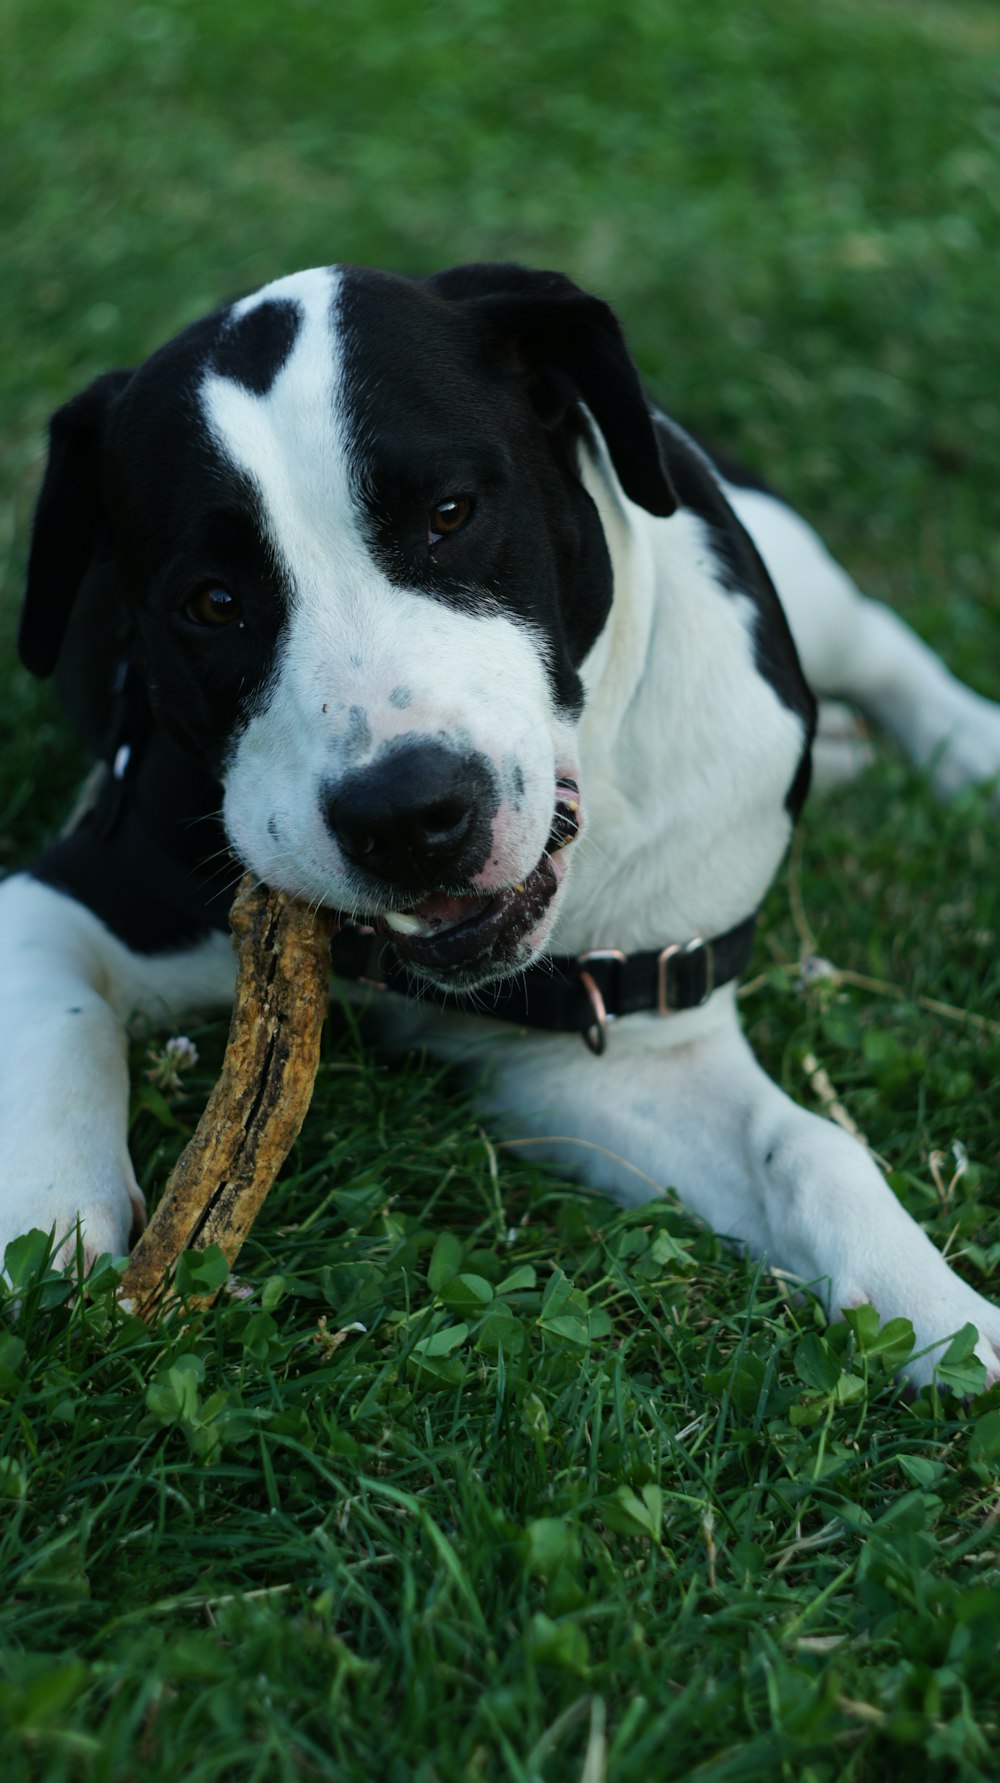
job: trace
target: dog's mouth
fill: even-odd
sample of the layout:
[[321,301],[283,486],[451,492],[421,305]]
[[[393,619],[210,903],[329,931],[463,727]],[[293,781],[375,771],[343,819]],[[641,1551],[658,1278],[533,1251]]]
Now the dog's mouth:
[[481,981],[522,965],[521,944],[542,921],[566,872],[563,850],[577,837],[581,826],[579,790],[573,781],[563,778],[557,783],[554,813],[549,836],[537,865],[522,881],[491,894],[458,895],[434,891],[408,908],[370,916],[370,926],[391,941],[401,961],[415,970],[454,984]]

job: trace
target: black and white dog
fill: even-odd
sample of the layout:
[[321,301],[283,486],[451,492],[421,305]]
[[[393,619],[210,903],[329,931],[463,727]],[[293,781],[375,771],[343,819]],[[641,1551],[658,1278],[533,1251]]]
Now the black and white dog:
[[70,708],[102,765],[83,813],[30,870],[0,885],[0,1241],[38,1225],[70,1247],[79,1221],[87,1257],[123,1251],[145,1211],[127,1151],[125,1025],[133,1012],[169,1020],[225,1002],[233,986],[226,909],[240,862],[268,883],[344,914],[339,969],[353,979],[381,978],[401,1042],[484,1063],[483,1098],[507,1129],[541,1137],[552,1160],[629,1201],[671,1185],[711,1224],[823,1293],[832,1311],[864,1301],[914,1322],[926,1379],[937,1347],[970,1320],[991,1378],[1000,1378],[1000,1311],[963,1284],[900,1206],[866,1151],[838,1127],[795,1106],[760,1070],[738,1029],[734,984],[748,957],[755,913],[782,857],[808,784],[815,691],[855,701],[949,788],[1000,771],[1000,709],[963,688],[898,619],[861,596],[801,519],[764,490],[726,484],[695,443],[646,403],[611,310],[558,275],[484,264],[418,282],[344,266],[285,277],[186,330],[137,370],[104,376],[56,414],[34,533],[20,643],[29,670],[59,673]]

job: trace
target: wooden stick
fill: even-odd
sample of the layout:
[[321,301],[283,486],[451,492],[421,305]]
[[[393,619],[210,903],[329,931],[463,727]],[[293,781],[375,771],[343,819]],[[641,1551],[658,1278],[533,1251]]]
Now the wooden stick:
[[172,1278],[181,1252],[218,1244],[232,1265],[301,1127],[310,1102],[318,1063],[321,1031],[327,1007],[332,917],[262,888],[247,873],[240,884],[229,918],[239,959],[234,1009],[221,1073],[192,1138],[173,1169],[158,1207],[129,1259],[118,1296],[146,1319],[153,1319],[172,1298]]

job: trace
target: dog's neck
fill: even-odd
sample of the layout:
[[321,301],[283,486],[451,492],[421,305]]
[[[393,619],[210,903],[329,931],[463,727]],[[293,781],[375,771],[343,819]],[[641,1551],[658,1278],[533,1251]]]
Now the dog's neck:
[[599,438],[581,458],[581,477],[601,516],[614,570],[614,600],[608,624],[582,668],[588,697],[580,728],[582,787],[587,817],[551,948],[565,954],[604,944],[632,951],[726,930],[757,908],[785,851],[792,827],[784,801],[801,751],[801,726],[758,673],[747,673],[757,613],[752,601],[724,586],[715,545],[702,518],[684,507],[667,520],[655,519],[624,497]]

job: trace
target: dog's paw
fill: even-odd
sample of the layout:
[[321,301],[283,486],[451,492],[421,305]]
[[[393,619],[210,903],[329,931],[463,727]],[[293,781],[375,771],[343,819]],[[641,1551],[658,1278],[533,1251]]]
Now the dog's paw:
[[97,1180],[75,1186],[69,1181],[36,1176],[32,1182],[24,1173],[5,1170],[0,1178],[0,1260],[10,1242],[35,1228],[50,1234],[54,1243],[53,1266],[60,1269],[75,1268],[79,1252],[84,1274],[88,1273],[101,1255],[125,1256],[146,1223],[145,1200],[130,1168],[109,1171]]
[[819,702],[816,734],[812,752],[814,785],[819,789],[836,787],[857,778],[874,761],[875,751],[862,720],[853,708],[840,701],[824,699]]
[[963,1282],[935,1251],[933,1260],[941,1267],[928,1270],[923,1280],[889,1283],[885,1281],[851,1292],[843,1291],[832,1298],[838,1312],[863,1304],[874,1305],[883,1324],[895,1318],[909,1318],[915,1333],[914,1352],[902,1370],[909,1381],[918,1388],[930,1383],[953,1337],[967,1325],[975,1326],[978,1336],[974,1351],[986,1370],[984,1389],[1000,1381],[1000,1309]]
[[941,741],[930,755],[929,765],[935,789],[945,797],[952,795],[967,785],[1000,780],[1000,706],[963,687],[949,726],[941,728]]

